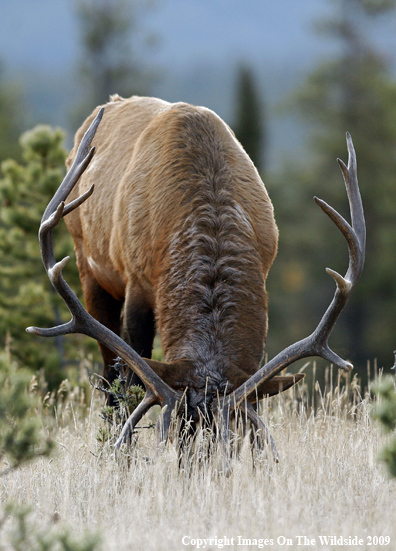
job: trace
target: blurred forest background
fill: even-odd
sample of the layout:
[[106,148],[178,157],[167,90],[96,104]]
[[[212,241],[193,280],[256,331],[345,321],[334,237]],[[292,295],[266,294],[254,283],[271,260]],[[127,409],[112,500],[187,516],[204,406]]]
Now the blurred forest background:
[[[64,161],[74,132],[96,104],[104,103],[112,93],[154,95],[170,101],[185,101],[210,107],[228,122],[258,167],[274,204],[280,234],[279,253],[268,279],[270,322],[267,349],[269,357],[312,332],[334,294],[334,281],[324,272],[327,266],[345,274],[348,258],[345,240],[312,200],[315,194],[349,217],[346,193],[336,157],[347,160],[345,132],[351,132],[357,153],[359,179],[367,220],[367,261],[363,275],[330,340],[335,352],[351,360],[364,381],[368,361],[388,370],[393,363],[396,332],[396,0],[307,0],[303,3],[290,0],[209,0],[16,0],[0,7],[0,162],[0,339],[8,357],[33,370],[43,370],[52,388],[72,373],[83,357],[99,358],[95,344],[82,336],[43,340],[24,333],[27,325],[51,326],[69,315],[51,289],[40,260],[37,232],[42,212],[64,174]],[[72,253],[72,243],[64,227],[56,236],[58,258]],[[73,288],[78,289],[78,276],[73,257],[64,273]]]

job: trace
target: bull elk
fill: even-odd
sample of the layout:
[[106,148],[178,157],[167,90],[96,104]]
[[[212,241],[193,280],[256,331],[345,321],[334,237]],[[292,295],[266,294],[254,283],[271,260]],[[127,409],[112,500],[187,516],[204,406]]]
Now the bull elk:
[[[115,376],[113,360],[119,355],[145,388],[145,397],[123,427],[117,446],[128,440],[135,426],[152,405],[159,404],[162,410],[157,426],[158,443],[167,441],[172,411],[196,423],[201,415],[211,420],[216,413],[222,419],[221,440],[225,447],[230,435],[229,417],[239,409],[266,441],[271,441],[276,456],[276,447],[254,406],[257,397],[270,396],[292,386],[303,375],[279,377],[278,373],[297,359],[318,355],[346,371],[353,367],[329,349],[328,338],[362,271],[365,251],[365,222],[356,173],[356,159],[351,137],[347,134],[348,166],[339,161],[347,189],[352,221],[351,225],[323,200],[314,199],[344,235],[349,249],[349,267],[345,277],[327,268],[336,283],[335,296],[313,334],[287,348],[261,368],[267,331],[267,310],[266,277],[276,254],[278,234],[271,202],[256,169],[228,126],[211,110],[182,103],[171,104],[157,99],[133,97],[125,100],[115,95],[105,108],[97,108],[76,134],[75,145],[68,159],[68,173],[44,213],[39,233],[43,261],[52,285],[65,301],[72,315],[71,322],[50,329],[28,328],[28,332],[47,337],[72,333],[83,333],[99,341],[104,361],[104,375],[110,382]],[[61,275],[69,257],[57,263],[53,251],[53,229],[66,214],[66,223],[74,240],[78,266],[88,313]],[[165,362],[150,359],[156,328],[161,336]]]

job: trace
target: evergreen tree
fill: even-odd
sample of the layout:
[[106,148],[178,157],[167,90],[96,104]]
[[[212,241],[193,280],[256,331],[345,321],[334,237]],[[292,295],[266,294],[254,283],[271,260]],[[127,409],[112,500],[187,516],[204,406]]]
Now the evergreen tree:
[[396,437],[395,433],[396,423],[396,401],[395,380],[394,376],[388,375],[376,381],[372,388],[373,392],[377,393],[377,399],[372,410],[372,417],[378,421],[384,431],[392,436],[382,448],[379,456],[380,460],[384,462],[390,476],[396,478]]
[[[75,357],[75,350],[69,356],[63,345],[63,338],[51,339],[45,342],[26,333],[25,329],[28,325],[47,326],[58,324],[62,317],[69,318],[62,301],[52,289],[42,264],[38,239],[38,231],[41,218],[46,206],[58,187],[64,175],[66,153],[63,146],[64,134],[60,129],[52,129],[46,126],[39,126],[21,136],[23,164],[9,159],[1,164],[4,176],[0,181],[0,337],[4,344],[8,335],[12,357],[18,359],[20,363],[35,370],[44,367],[51,386],[59,384],[65,375],[59,368]],[[61,259],[73,252],[73,244],[71,238],[63,223],[55,235],[56,253]],[[70,262],[68,269],[68,278],[75,289],[80,287],[75,262]],[[72,345],[69,338],[67,344],[69,351]]]
[[260,97],[251,69],[244,66],[240,68],[237,81],[236,118],[234,126],[234,130],[237,138],[241,143],[259,171],[264,168],[263,157],[263,149],[265,145],[265,135],[263,123],[262,107]]
[[344,214],[348,209],[346,195],[336,157],[346,159],[345,131],[351,132],[357,154],[359,180],[365,211],[368,232],[366,264],[365,269],[351,300],[337,325],[333,342],[338,341],[342,353],[358,364],[362,373],[366,372],[366,360],[378,358],[380,365],[390,366],[395,345],[396,323],[396,280],[395,276],[396,224],[396,85],[385,62],[369,42],[365,31],[366,25],[374,26],[375,18],[379,13],[392,12],[395,2],[377,2],[365,0],[336,0],[336,16],[320,26],[321,31],[341,41],[341,53],[338,58],[323,63],[311,73],[297,96],[297,104],[305,121],[311,124],[310,160],[298,168],[294,167],[282,175],[283,182],[275,186],[272,193],[281,233],[280,252],[272,280],[281,297],[275,308],[271,320],[279,323],[277,329],[287,335],[287,324],[292,324],[293,338],[312,329],[328,303],[334,290],[324,271],[325,265],[342,272],[347,266],[346,247],[339,233],[312,201],[312,195],[318,195]]

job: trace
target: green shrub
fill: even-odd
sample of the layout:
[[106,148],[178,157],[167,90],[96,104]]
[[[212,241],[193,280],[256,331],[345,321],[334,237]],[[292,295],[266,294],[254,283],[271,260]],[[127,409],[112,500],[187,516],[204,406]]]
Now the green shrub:
[[[388,433],[394,432],[396,425],[396,401],[395,378],[392,376],[386,376],[372,386],[372,390],[376,393],[378,399],[372,414],[373,418],[379,421],[384,430]],[[394,433],[393,436],[387,444],[383,448],[380,454],[380,458],[385,464],[391,477],[396,477],[396,436]]]

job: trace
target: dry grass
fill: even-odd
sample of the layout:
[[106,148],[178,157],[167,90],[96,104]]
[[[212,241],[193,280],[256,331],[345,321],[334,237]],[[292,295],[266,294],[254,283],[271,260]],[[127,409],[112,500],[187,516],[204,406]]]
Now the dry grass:
[[[179,468],[175,444],[169,444],[155,462],[147,462],[147,456],[153,456],[155,441],[154,430],[143,430],[129,460],[115,458],[110,445],[100,452],[96,437],[99,423],[97,398],[85,416],[72,396],[58,412],[54,428],[47,426],[59,444],[57,455],[51,460],[39,460],[12,473],[0,480],[1,502],[12,501],[32,504],[35,527],[49,528],[54,515],[60,519],[58,524],[72,527],[76,534],[86,529],[101,532],[104,551],[196,549],[194,545],[183,545],[182,537],[197,538],[234,538],[234,544],[223,549],[339,549],[345,547],[320,545],[319,536],[359,536],[365,543],[352,549],[396,549],[396,482],[388,479],[376,456],[385,438],[370,417],[371,401],[369,395],[361,398],[357,385],[346,384],[321,393],[316,385],[315,409],[311,409],[312,393],[306,386],[263,404],[263,415],[277,443],[281,461],[275,465],[269,452],[253,462],[249,444],[243,443],[239,457],[233,459],[233,472],[228,478],[219,473],[220,453],[198,459],[194,455],[188,460],[189,472]],[[390,536],[389,546],[367,546],[367,536]],[[238,537],[273,541],[273,545],[238,545]],[[312,546],[298,545],[297,535],[316,540]],[[292,539],[293,546],[281,545],[280,537]],[[218,540],[205,549],[221,548]],[[3,533],[11,529],[6,523]]]

